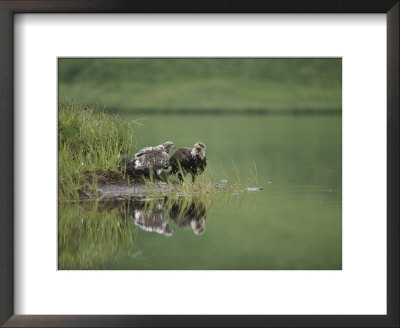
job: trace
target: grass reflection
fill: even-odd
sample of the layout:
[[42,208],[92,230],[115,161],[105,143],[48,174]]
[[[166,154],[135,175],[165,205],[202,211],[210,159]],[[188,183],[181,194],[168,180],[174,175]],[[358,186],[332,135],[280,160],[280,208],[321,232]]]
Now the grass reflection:
[[59,206],[58,269],[102,269],[105,264],[117,259],[122,255],[133,254],[135,247],[135,235],[133,225],[127,214],[127,206],[130,206],[125,202],[112,201],[106,202],[97,202],[90,201],[71,204],[60,203]]
[[213,202],[214,198],[186,197],[164,197],[157,199],[146,199],[134,198],[122,200],[94,201],[84,201],[77,203],[61,203],[59,210],[59,269],[101,269],[107,267],[122,257],[134,257],[141,253],[136,250],[137,229],[166,236],[172,236],[177,228],[182,229],[191,229],[197,236],[205,233],[205,222],[207,214],[207,209]]

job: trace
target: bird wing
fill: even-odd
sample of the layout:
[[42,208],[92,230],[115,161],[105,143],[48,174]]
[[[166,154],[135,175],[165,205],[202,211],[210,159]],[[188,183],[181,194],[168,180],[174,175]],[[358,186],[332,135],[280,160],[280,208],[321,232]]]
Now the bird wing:
[[159,145],[152,147],[154,146],[145,147],[138,151],[138,152],[134,155],[138,157],[141,156],[146,153],[154,151],[165,151],[165,149],[163,145]]
[[135,156],[136,161],[135,162],[135,168],[141,169],[148,168],[152,168],[155,170],[159,170],[164,168],[168,166],[169,156],[165,151],[163,147],[161,151],[160,149],[155,147],[152,147],[152,149],[149,149],[145,152],[139,156]]
[[139,156],[134,155],[136,156],[134,158],[132,161],[134,164],[134,168],[137,170],[142,170],[148,167],[147,158],[146,153],[144,153]]
[[149,161],[153,167],[157,170],[165,168],[168,164],[169,158],[168,154],[164,151],[153,151],[149,153]]
[[[133,159],[129,162],[129,167],[134,169],[141,170],[147,169],[154,166],[159,166],[158,162],[163,161],[165,161],[165,156],[167,157],[169,156],[165,152],[165,149],[163,145],[159,145],[153,147],[151,146],[142,148],[134,155]],[[163,168],[166,164],[163,162],[159,165],[163,165]]]
[[190,161],[191,155],[191,149],[186,147],[184,147],[179,149],[178,149],[171,158],[170,160],[173,164],[177,164],[178,162],[182,165],[186,164]]

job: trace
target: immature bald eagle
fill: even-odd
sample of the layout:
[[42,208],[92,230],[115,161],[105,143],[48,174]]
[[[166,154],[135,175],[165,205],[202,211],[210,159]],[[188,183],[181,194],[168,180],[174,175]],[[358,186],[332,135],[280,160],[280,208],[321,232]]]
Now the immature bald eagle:
[[183,180],[182,173],[185,174],[191,173],[192,177],[192,181],[194,182],[197,175],[201,174],[205,169],[207,164],[207,160],[205,154],[206,147],[204,143],[200,142],[196,142],[193,148],[184,147],[177,150],[174,154],[169,161],[169,172],[172,174],[178,174],[179,179]]
[[146,147],[142,149],[134,155],[133,159],[129,162],[126,168],[126,172],[130,175],[134,177],[149,177],[152,175],[159,178],[164,168],[168,168],[169,162],[169,150],[174,147],[174,143],[168,141],[160,145],[152,147]]

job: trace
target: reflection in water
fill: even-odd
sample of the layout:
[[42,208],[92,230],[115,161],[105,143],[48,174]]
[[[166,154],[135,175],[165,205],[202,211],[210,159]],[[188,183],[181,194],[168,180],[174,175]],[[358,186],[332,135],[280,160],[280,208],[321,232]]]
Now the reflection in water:
[[205,232],[206,207],[203,201],[199,199],[194,199],[188,200],[184,198],[171,201],[161,200],[155,203],[150,203],[136,201],[132,201],[129,208],[129,214],[136,226],[140,227],[143,231],[154,232],[167,236],[172,236],[175,230],[169,226],[169,217],[171,218],[177,227],[185,229],[192,229],[197,236]]
[[99,269],[104,267],[109,263],[134,252],[135,244],[133,232],[133,225],[130,219],[127,215],[121,215],[121,213],[126,213],[126,203],[113,201],[106,202],[87,201],[78,203],[60,203],[59,208],[58,231],[58,269],[62,270],[67,269]]
[[[214,196],[198,195],[207,205],[206,232],[200,236],[195,235],[194,231],[181,228],[187,220],[177,220],[172,212],[173,205],[162,210],[167,214],[171,230],[175,229],[171,238],[152,232],[147,232],[138,227],[129,214],[127,200],[117,204],[92,201],[59,205],[59,254],[59,269],[96,269],[101,268],[123,270],[330,270],[342,268],[342,117],[232,117],[187,117],[183,118],[179,128],[174,130],[174,143],[182,145],[189,139],[196,140],[198,135],[204,135],[204,127],[207,126],[207,140],[216,140],[211,150],[214,164],[211,176],[226,178],[217,163],[221,160],[221,167],[229,168],[233,159],[242,177],[247,177],[253,166],[253,160],[257,165],[258,183],[264,187],[264,192],[243,191],[236,196],[219,192]],[[171,135],[171,126],[176,126],[176,117],[154,115],[154,128],[141,128],[141,139],[156,144],[160,135]],[[219,178],[212,181],[229,184],[235,182],[230,180],[221,182]],[[227,171],[225,176],[234,177],[232,171]],[[135,202],[131,200],[129,207],[133,208]],[[136,119],[132,114],[127,120]],[[153,133],[157,125],[158,133]]]
[[134,205],[129,210],[129,214],[133,220],[134,224],[139,227],[143,230],[150,232],[155,232],[167,236],[172,236],[174,230],[169,227],[169,219],[167,213],[163,207],[161,202],[157,203],[155,207],[151,206],[147,206],[147,204],[143,202],[135,202],[130,206]]
[[175,230],[171,225],[180,228],[193,230],[197,236],[205,232],[206,206],[202,200],[190,198],[170,199],[165,198],[160,200],[142,201],[135,199],[103,202],[87,201],[73,204],[63,203],[59,204],[58,266],[59,270],[68,269],[100,269],[111,265],[123,257],[133,258],[138,256],[136,246],[138,239],[136,226],[145,231],[154,232],[166,236],[172,236]]
[[171,208],[169,213],[171,217],[177,226],[181,228],[188,229],[192,229],[196,235],[204,234],[205,230],[205,221],[207,213],[205,205],[202,201],[198,200],[199,201],[193,201],[186,207],[182,206],[179,202],[174,203]]

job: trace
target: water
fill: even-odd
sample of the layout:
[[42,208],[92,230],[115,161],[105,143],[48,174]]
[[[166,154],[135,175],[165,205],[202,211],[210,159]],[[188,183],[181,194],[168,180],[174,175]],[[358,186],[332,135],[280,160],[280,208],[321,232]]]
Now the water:
[[157,144],[169,140],[173,141],[177,147],[192,146],[197,140],[207,144],[207,156],[212,174],[219,179],[214,183],[225,184],[220,180],[232,180],[234,175],[233,162],[244,184],[251,187],[255,185],[254,166],[257,172],[257,186],[264,187],[262,191],[238,190],[227,196],[220,193],[205,200],[194,198],[153,204],[150,208],[138,201],[91,202],[69,205],[60,203],[59,218],[59,269],[225,269],[238,270],[257,269],[268,270],[315,269],[322,270],[341,269],[342,258],[341,183],[341,116],[160,116],[156,115],[141,119],[137,115],[125,118],[138,120],[145,126],[138,128],[138,147]]

